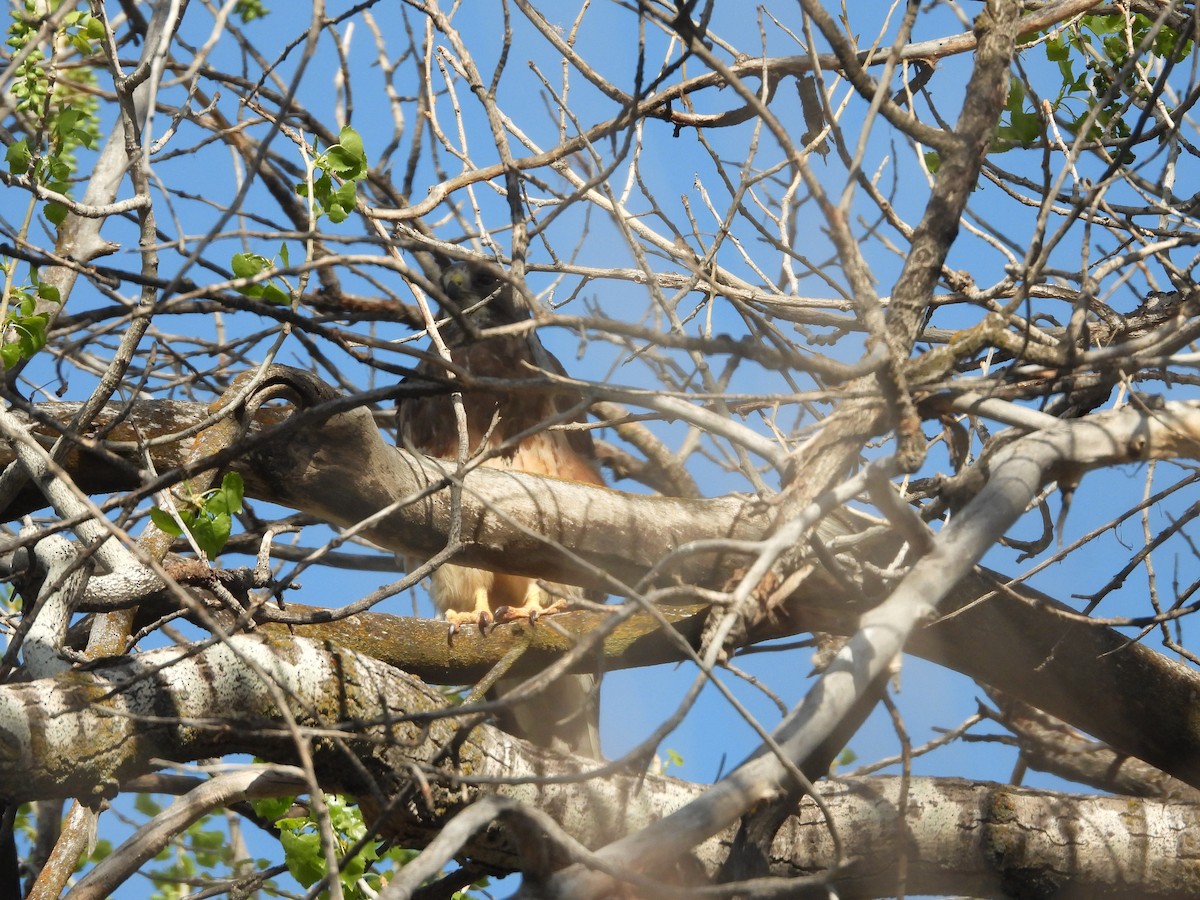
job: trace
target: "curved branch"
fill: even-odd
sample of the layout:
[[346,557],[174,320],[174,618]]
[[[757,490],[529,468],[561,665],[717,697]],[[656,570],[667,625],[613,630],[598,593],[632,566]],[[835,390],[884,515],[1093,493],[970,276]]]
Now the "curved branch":
[[[728,566],[716,551],[688,554],[686,546],[698,539],[758,540],[771,528],[772,512],[752,499],[736,495],[711,499],[684,499],[637,495],[568,481],[478,467],[463,476],[462,544],[457,561],[613,591],[636,582],[670,556],[679,558],[663,575],[675,575],[692,584],[719,584]],[[308,374],[292,370],[287,375],[307,395],[305,410],[261,409],[254,414],[255,429],[248,439],[210,458],[204,467],[227,466],[243,474],[247,496],[300,510],[342,527],[351,527],[386,510],[391,511],[362,532],[376,544],[398,553],[431,556],[445,548],[453,513],[447,489],[453,474],[444,461],[418,457],[385,443],[371,413]],[[134,458],[136,442],[184,430],[185,421],[202,419],[208,408],[200,404],[137,402],[123,412],[110,408],[96,421],[96,429],[114,428],[108,436],[122,456],[102,453],[87,437],[77,437],[80,448],[63,463],[66,470],[84,491],[147,490],[134,469],[121,466],[125,453]],[[149,450],[159,472],[186,470],[187,441],[154,444]],[[67,421],[76,403],[39,404],[36,411],[59,424]],[[25,493],[4,513],[11,518],[42,505],[35,495]],[[38,433],[55,433],[46,423],[37,425]],[[10,450],[1,444],[0,463]]]

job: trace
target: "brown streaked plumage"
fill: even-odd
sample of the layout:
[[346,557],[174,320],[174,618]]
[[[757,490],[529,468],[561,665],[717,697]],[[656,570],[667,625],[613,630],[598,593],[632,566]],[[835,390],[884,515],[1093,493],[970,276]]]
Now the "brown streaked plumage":
[[[592,440],[587,431],[550,429],[572,405],[557,394],[530,391],[468,390],[462,393],[469,454],[490,453],[484,465],[602,485]],[[459,308],[456,316],[439,330],[455,365],[474,377],[513,381],[537,377],[531,366],[562,374],[564,369],[531,332],[478,338],[465,326],[476,332],[528,319],[528,312],[514,300],[511,288],[480,268],[457,262],[442,274],[444,292]],[[454,628],[469,622],[484,628],[495,622],[537,618],[562,609],[565,598],[582,596],[579,587],[553,584],[548,592],[533,578],[446,563],[431,575],[431,598]],[[515,711],[512,730],[540,745],[599,757],[593,689],[594,681],[590,676],[565,676]],[[399,404],[397,415],[398,444],[434,457],[455,458],[460,438],[450,393],[434,396],[408,398]],[[441,377],[445,371],[435,363],[422,363],[417,376]],[[504,680],[496,687],[504,694]]]

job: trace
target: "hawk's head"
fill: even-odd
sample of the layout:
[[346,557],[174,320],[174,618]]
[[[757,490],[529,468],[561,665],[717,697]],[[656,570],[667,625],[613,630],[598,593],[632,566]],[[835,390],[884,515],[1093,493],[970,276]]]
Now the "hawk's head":
[[528,318],[528,312],[515,302],[511,286],[502,281],[484,268],[464,262],[456,262],[445,269],[441,276],[441,285],[447,297],[457,305],[457,311],[476,329],[484,329],[513,323]]

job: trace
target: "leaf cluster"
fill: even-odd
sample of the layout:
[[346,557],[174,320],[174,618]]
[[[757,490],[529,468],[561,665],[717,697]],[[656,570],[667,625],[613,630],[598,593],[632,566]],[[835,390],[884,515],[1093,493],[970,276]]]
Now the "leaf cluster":
[[[275,304],[286,306],[291,302],[288,283],[280,276],[271,276],[269,280],[260,281],[237,288],[238,293],[249,297],[262,299]],[[236,278],[243,279],[255,278],[276,268],[276,260],[252,253],[238,253],[231,258],[231,268]],[[278,258],[286,268],[290,263],[289,255],[286,243],[281,243]]]
[[[386,873],[403,866],[416,855],[415,851],[394,847],[385,849],[382,843],[367,839],[368,829],[359,806],[343,795],[325,794],[325,800],[331,825],[341,858],[340,879],[343,896],[350,900],[363,900],[373,896],[386,885]],[[319,828],[314,813],[303,816],[288,815],[295,807],[296,797],[279,797],[254,802],[255,811],[278,828],[288,870],[302,886],[309,888],[325,878],[328,871],[322,849]],[[345,856],[355,846],[361,847],[352,857]],[[391,863],[382,868],[379,863]]]
[[[345,126],[340,131],[338,143],[330,147],[314,160],[315,167],[321,174],[313,180],[311,197],[318,216],[325,215],[335,224],[342,223],[355,208],[357,182],[365,178],[369,169],[362,139],[352,127]],[[300,196],[309,197],[309,184],[302,182],[296,185],[296,191]]]
[[[78,167],[72,151],[79,147],[92,148],[98,140],[97,100],[88,89],[94,82],[93,71],[86,66],[59,73],[40,47],[28,47],[38,34],[38,2],[27,0],[22,10],[14,10],[6,44],[15,50],[27,50],[25,57],[17,66],[12,84],[17,111],[36,117],[41,127],[33,143],[27,138],[11,142],[4,156],[13,175],[31,175],[35,182],[58,193],[69,194],[71,177]],[[59,38],[82,56],[92,56],[98,52],[98,43],[105,35],[103,24],[89,13],[74,11],[66,15],[51,47],[57,47]],[[65,219],[68,210],[62,204],[50,202],[45,209],[47,218],[57,226]]]
[[[155,889],[151,900],[175,900],[192,894],[191,885],[203,874],[220,868],[228,872],[237,871],[245,860],[236,859],[226,833],[221,829],[210,826],[221,824],[215,816],[205,815],[190,825],[177,840],[160,851],[155,858],[157,865],[147,870],[147,874]],[[140,813],[151,819],[163,811],[162,805],[149,794],[138,794],[133,807]],[[264,859],[256,862],[261,869],[268,864]]]
[[28,360],[46,345],[49,315],[36,312],[39,300],[57,304],[61,302],[58,288],[40,281],[37,267],[30,266],[29,284],[23,285],[12,285],[9,277],[18,263],[14,260],[0,265],[0,273],[4,274],[7,287],[0,309],[0,319],[3,323],[2,343],[0,343],[0,359],[6,369],[12,368],[22,360]]
[[[1148,78],[1141,78],[1166,60],[1180,61],[1192,53],[1193,42],[1165,23],[1156,30],[1154,20],[1140,13],[1127,16],[1123,14],[1082,16],[1077,24],[1046,37],[1042,43],[1048,61],[1057,66],[1062,82],[1057,94],[1050,102],[1059,123],[1065,130],[1090,142],[1125,140],[1133,131],[1126,118],[1132,104],[1149,100]],[[996,132],[992,150],[999,153],[1014,147],[1032,147],[1042,139],[1041,117],[1036,109],[1026,103],[1026,91],[1020,80],[1012,80],[1004,114]],[[1132,162],[1134,157],[1125,150],[1124,164]]]
[[179,536],[186,529],[198,546],[210,560],[216,558],[227,543],[232,529],[232,517],[243,509],[244,485],[242,477],[236,472],[225,473],[221,486],[204,493],[179,508],[177,519],[165,510],[157,507],[149,512],[153,521],[164,533]]

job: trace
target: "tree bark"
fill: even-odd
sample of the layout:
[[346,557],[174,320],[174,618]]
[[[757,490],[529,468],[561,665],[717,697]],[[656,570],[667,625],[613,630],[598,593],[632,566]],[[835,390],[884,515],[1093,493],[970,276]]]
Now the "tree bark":
[[[942,620],[917,631],[908,649],[1000,689],[1200,788],[1200,726],[1189,713],[1200,684],[1197,673],[1105,627],[1069,619],[1070,608],[1027,588],[997,590],[1008,579],[979,569],[954,587]],[[462,543],[456,560],[620,592],[622,585],[637,585],[648,574],[720,590],[755,546],[730,544],[725,554],[713,548],[713,541],[760,541],[770,530],[770,512],[754,500],[737,495],[703,500],[651,497],[522,474],[476,468],[462,478]],[[258,410],[249,453],[236,446],[227,453],[229,464],[245,474],[248,495],[298,509],[349,527],[401,500],[409,500],[364,533],[387,548],[431,554],[443,549],[456,514],[449,496],[444,462],[414,457],[384,443],[371,415],[308,375],[292,375],[307,392],[308,406],[298,411]],[[1169,404],[1159,409],[1090,417],[1072,478],[1092,467],[1136,459],[1196,455],[1195,404]],[[482,640],[468,630],[448,649],[443,626],[362,620],[375,638],[358,646],[383,655],[420,635],[422,659],[393,660],[420,668],[421,674],[461,684],[495,663],[504,641],[498,634]],[[815,629],[852,634],[859,616],[872,606],[870,588],[818,570],[798,587],[775,622],[764,622],[752,639]],[[127,441],[180,431],[207,411],[198,404],[135,403],[109,439]],[[878,522],[839,511],[822,522],[823,539],[863,533],[872,540],[854,545],[856,558],[892,558],[899,545],[896,534],[869,530]],[[91,491],[118,488],[132,477],[119,458],[100,459],[82,448],[64,464]],[[671,651],[642,619],[613,638],[632,661]],[[152,448],[159,472],[183,464],[189,451],[184,440]],[[543,651],[561,653],[567,644],[536,631],[529,664]],[[75,404],[38,405],[57,420],[68,418]],[[330,627],[329,637],[360,629],[353,622]],[[595,619],[577,619],[576,635],[592,630]],[[1088,699],[1102,685],[1109,699],[1101,705]],[[680,552],[704,540],[704,552]],[[397,633],[406,640],[379,640],[381,635]]]
[[[368,658],[298,639],[286,643],[242,635],[195,653],[172,647],[35,682],[0,687],[0,789],[8,801],[112,794],[120,782],[154,770],[161,758],[184,762],[218,753],[252,753],[283,764],[294,761],[295,747],[278,705],[279,687],[289,699],[286,715],[311,733],[312,760],[324,789],[357,792],[369,810],[382,811],[395,798],[383,831],[412,846],[424,846],[469,804],[492,793],[544,811],[569,835],[589,848],[635,832],[700,796],[708,788],[646,773],[608,772],[601,778],[583,778],[591,761],[556,756],[483,724],[465,731],[429,715],[440,711],[443,700],[412,677]],[[820,788],[832,822],[807,798],[788,811],[765,852],[772,877],[827,879],[844,898],[894,895],[901,870],[909,893],[968,893],[974,896],[1114,897],[1137,887],[1139,897],[1185,897],[1200,891],[1192,836],[1200,823],[1200,804],[1077,796],[951,779],[912,779],[907,789],[905,823],[897,821],[903,785],[898,777],[831,781]],[[483,863],[519,869],[527,848],[505,831],[484,830],[472,836],[464,851]],[[726,861],[733,837],[732,828],[695,848],[694,873],[712,877]],[[845,866],[830,875],[836,857],[830,823],[842,842]],[[755,815],[775,814],[770,802]]]

